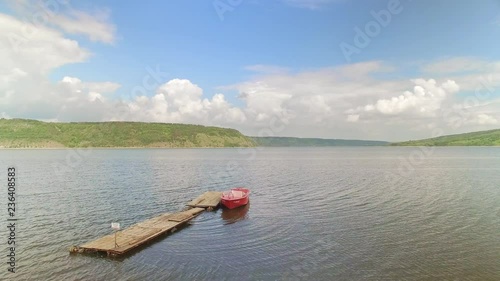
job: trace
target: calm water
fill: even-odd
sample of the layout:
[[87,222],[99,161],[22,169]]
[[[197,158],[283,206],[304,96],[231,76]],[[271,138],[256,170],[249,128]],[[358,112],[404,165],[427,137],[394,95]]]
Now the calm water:
[[[389,148],[276,148],[259,150],[211,149],[90,150],[80,160],[72,150],[0,150],[0,182],[6,187],[6,168],[13,163],[18,171],[18,218],[17,238],[19,246],[17,250],[18,267],[16,275],[7,275],[6,249],[2,246],[0,279],[31,280],[343,280],[500,280],[500,148],[443,148],[422,152],[417,148]],[[125,258],[118,259],[68,254],[69,246],[84,243],[111,232],[110,222],[117,221],[125,227],[161,213],[180,210],[186,202],[207,190],[224,190],[241,184],[252,189],[250,206],[231,212],[224,210],[202,214],[183,229],[144,248]],[[6,246],[6,188],[2,188],[1,200],[2,212],[1,243]]]

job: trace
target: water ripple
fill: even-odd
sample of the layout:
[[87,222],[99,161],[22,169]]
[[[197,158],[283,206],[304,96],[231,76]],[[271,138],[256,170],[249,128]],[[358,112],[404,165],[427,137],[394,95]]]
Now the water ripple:
[[[63,179],[47,176],[53,174],[49,163],[64,159],[66,151],[0,151],[0,159],[18,159],[16,165],[24,171],[19,194],[19,213],[25,219],[19,222],[19,266],[17,276],[18,280],[231,280],[235,279],[272,280],[410,280],[433,279],[462,280],[500,280],[500,195],[499,150],[491,148],[463,149],[439,149],[421,166],[392,183],[384,176],[386,171],[397,171],[400,159],[412,151],[404,148],[277,148],[259,151],[253,160],[233,149],[213,150],[196,149],[120,150],[95,150],[84,160],[85,164],[69,172]],[[84,243],[111,232],[109,222],[118,221],[125,227],[159,214],[183,209],[185,203],[207,190],[221,190],[240,185],[248,186],[252,191],[250,204],[243,208],[234,210],[221,209],[203,213],[173,234],[163,237],[128,256],[116,259],[94,256],[68,255],[68,246]],[[228,171],[227,164],[232,161],[238,163],[239,170]],[[0,230],[0,236],[5,237],[5,230]]]

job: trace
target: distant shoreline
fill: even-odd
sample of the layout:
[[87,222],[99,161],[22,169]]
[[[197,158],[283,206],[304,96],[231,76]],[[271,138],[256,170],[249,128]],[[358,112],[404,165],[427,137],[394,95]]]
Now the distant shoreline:
[[404,147],[409,148],[435,147],[442,148],[468,148],[466,147],[475,148],[481,147],[486,148],[500,148],[500,145],[482,145],[484,146],[476,145],[453,145],[431,146],[424,146],[426,145],[418,146],[419,145],[412,146],[408,145],[408,146],[399,145],[395,146],[382,145],[378,146],[265,146],[243,147],[58,147],[28,148],[0,148],[0,152],[2,150],[145,150],[152,149],[156,150],[163,149],[173,149],[177,150],[190,149],[237,149],[280,148],[376,148],[400,148]]
[[262,147],[379,147],[387,146],[408,147],[500,147],[500,129],[443,136],[429,139],[394,142],[371,140],[282,137],[277,136],[257,137],[247,136],[234,129],[200,125],[164,123],[128,122],[92,122],[54,123],[25,119],[6,119],[0,118],[0,149],[154,149],[190,149]]
[[31,147],[19,148],[8,148],[0,147],[0,150],[81,150],[96,150],[117,149],[115,150],[122,149],[135,149],[139,150],[144,149],[227,149],[242,148],[246,148],[251,149],[256,147],[41,147],[37,148]]

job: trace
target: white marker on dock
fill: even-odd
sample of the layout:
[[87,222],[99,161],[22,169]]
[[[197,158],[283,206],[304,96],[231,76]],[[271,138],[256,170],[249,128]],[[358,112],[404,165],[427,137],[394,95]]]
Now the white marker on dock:
[[120,229],[120,223],[116,223],[112,222],[111,225],[111,227],[114,231],[115,229],[115,248],[119,247],[118,246],[116,240],[117,242],[116,237],[117,233]]

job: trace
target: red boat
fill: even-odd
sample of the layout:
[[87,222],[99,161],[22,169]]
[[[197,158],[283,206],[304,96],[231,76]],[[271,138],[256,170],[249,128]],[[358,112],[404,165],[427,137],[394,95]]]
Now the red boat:
[[221,203],[225,206],[230,209],[233,209],[242,206],[247,205],[249,200],[250,191],[248,189],[241,187],[237,187],[239,188],[232,188],[231,190],[223,192],[222,196],[221,197]]

